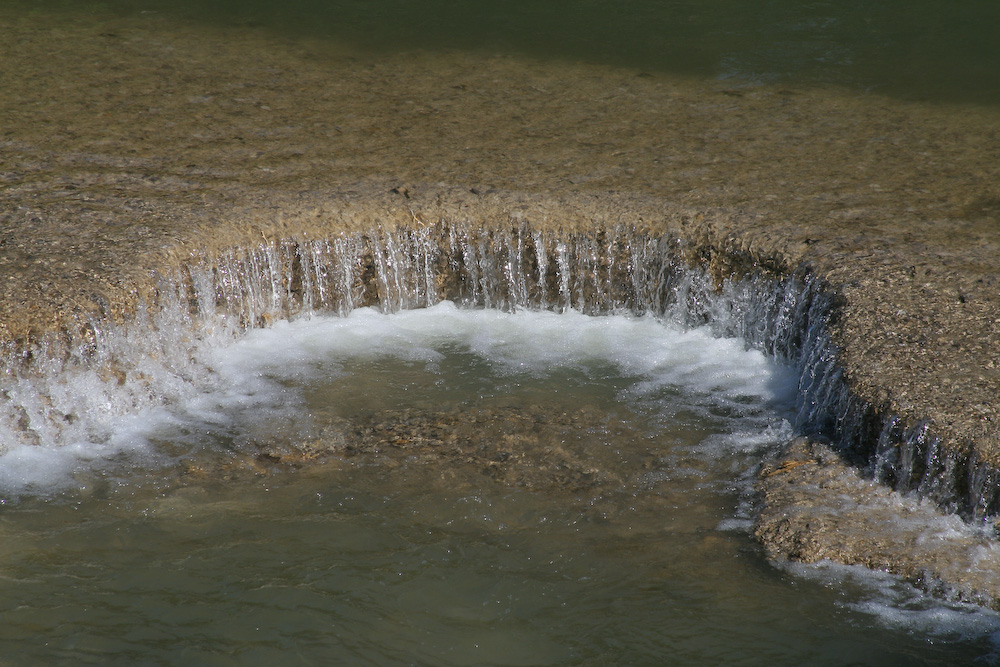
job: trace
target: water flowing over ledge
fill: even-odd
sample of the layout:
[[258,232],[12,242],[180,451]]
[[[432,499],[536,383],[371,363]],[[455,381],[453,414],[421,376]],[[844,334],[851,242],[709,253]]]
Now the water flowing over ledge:
[[111,426],[142,410],[155,409],[207,371],[192,358],[195,343],[210,338],[227,339],[282,318],[306,317],[323,311],[344,314],[362,306],[377,306],[386,311],[423,307],[448,299],[463,306],[505,309],[573,309],[589,314],[616,312],[648,313],[686,326],[709,325],[720,336],[740,336],[751,346],[794,366],[799,378],[796,430],[830,437],[846,457],[868,469],[868,474],[900,491],[912,491],[972,520],[993,516],[1000,510],[1000,473],[966,453],[945,448],[925,422],[907,423],[850,394],[829,330],[835,299],[819,280],[803,268],[789,275],[735,261],[725,270],[689,260],[700,255],[685,242],[623,226],[589,233],[561,233],[535,230],[524,221],[493,229],[470,224],[435,224],[340,235],[320,240],[265,240],[253,247],[234,247],[218,256],[193,254],[177,273],[157,276],[158,290],[140,304],[132,320],[120,326],[95,318],[76,335],[51,336],[29,349],[9,351],[5,363],[4,405],[0,409],[0,437],[7,446],[79,447],[82,443],[100,443],[111,457],[128,443],[110,442]]

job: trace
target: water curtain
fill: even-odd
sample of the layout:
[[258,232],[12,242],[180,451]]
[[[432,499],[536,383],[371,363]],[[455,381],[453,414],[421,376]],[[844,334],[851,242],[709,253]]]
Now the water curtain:
[[170,385],[194,382],[203,371],[193,359],[193,347],[210,339],[224,342],[251,328],[266,326],[277,320],[326,313],[345,314],[359,307],[377,307],[386,312],[423,307],[448,299],[469,308],[576,310],[588,314],[622,313],[647,314],[685,326],[709,325],[718,336],[740,336],[749,345],[795,367],[799,378],[796,430],[828,437],[852,460],[862,462],[871,476],[903,492],[914,491],[970,519],[982,519],[1000,512],[1000,478],[997,471],[968,455],[943,447],[925,423],[905,424],[897,416],[881,413],[849,392],[828,327],[835,301],[821,281],[803,269],[786,276],[758,267],[745,267],[737,274],[721,276],[694,262],[683,241],[624,226],[580,233],[535,230],[524,220],[491,229],[477,224],[433,224],[338,235],[322,239],[273,239],[248,247],[233,247],[217,256],[195,255],[178,272],[158,276],[158,289],[123,326],[94,318],[80,334],[42,340],[33,349],[8,352],[0,424],[3,447],[99,441],[109,435],[99,416],[127,414],[169,399]]

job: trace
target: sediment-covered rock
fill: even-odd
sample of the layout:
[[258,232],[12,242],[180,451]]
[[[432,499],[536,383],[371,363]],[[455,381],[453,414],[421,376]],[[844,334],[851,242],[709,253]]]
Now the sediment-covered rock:
[[[688,265],[722,281],[757,271],[779,277],[802,271],[821,281],[835,304],[829,323],[832,359],[848,397],[830,423],[852,416],[854,449],[879,465],[872,474],[904,491],[915,490],[971,517],[1000,511],[1000,205],[999,114],[995,108],[920,104],[832,88],[759,85],[737,90],[724,81],[692,81],[666,74],[475,53],[358,54],[335,49],[319,56],[310,45],[245,27],[229,30],[145,14],[122,18],[96,9],[71,16],[0,14],[0,60],[4,65],[0,126],[0,338],[8,377],[70,344],[96,349],[100,330],[131,321],[156,299],[162,281],[206,260],[289,241],[316,241],[446,223],[496,229],[527,224],[546,233],[585,233],[622,226],[669,240]],[[892,560],[906,576],[919,576],[919,562],[902,563],[879,538],[840,544],[836,529],[810,533],[767,520],[765,533],[805,558],[835,552],[877,568]],[[812,471],[829,475],[821,495],[838,498],[833,479],[852,480],[853,470],[808,463],[766,477],[766,487]],[[894,542],[893,549],[933,558],[919,543]],[[915,445],[894,462],[901,440]]]
[[937,595],[1000,608],[1000,548],[991,523],[974,527],[912,495],[905,497],[865,477],[826,441],[801,437],[791,441],[782,457],[762,467],[757,485],[762,503],[754,531],[771,559],[808,563],[826,561],[861,566],[897,574]]

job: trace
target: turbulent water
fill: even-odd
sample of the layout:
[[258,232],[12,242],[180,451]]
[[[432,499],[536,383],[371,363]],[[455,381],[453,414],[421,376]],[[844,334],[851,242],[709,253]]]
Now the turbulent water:
[[93,322],[77,341],[44,341],[28,363],[11,358],[0,420],[4,435],[0,480],[4,501],[4,648],[27,661],[113,657],[173,661],[220,657],[242,664],[290,654],[323,661],[548,664],[571,662],[731,661],[749,653],[771,662],[952,664],[995,657],[993,637],[1000,623],[992,612],[931,599],[897,580],[838,568],[775,570],[751,540],[752,482],[760,466],[801,428],[828,429],[849,441],[854,427],[824,330],[826,303],[814,280],[754,275],[716,287],[709,277],[675,262],[668,242],[619,228],[594,236],[545,234],[522,225],[495,231],[439,226],[234,249],[220,258],[195,258],[124,326]]
[[1000,625],[992,614],[933,602],[896,581],[867,578],[850,569],[800,577],[770,568],[748,537],[750,484],[760,461],[791,436],[796,374],[733,338],[717,338],[706,328],[684,329],[649,316],[587,316],[577,312],[462,310],[445,301],[430,308],[386,314],[365,308],[348,315],[281,321],[223,345],[209,338],[194,350],[186,387],[174,387],[171,402],[111,422],[105,442],[14,449],[6,454],[1,647],[10,659],[76,662],[110,657],[121,661],[255,663],[293,655],[304,661],[449,664],[684,663],[751,662],[830,664],[955,664],[993,655],[991,635]]

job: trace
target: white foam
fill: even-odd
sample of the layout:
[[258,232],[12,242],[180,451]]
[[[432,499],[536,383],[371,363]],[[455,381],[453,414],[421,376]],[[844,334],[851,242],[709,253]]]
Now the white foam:
[[[443,359],[442,347],[459,347],[480,356],[502,374],[541,375],[559,368],[586,369],[593,363],[612,364],[623,376],[637,378],[627,397],[657,399],[657,392],[667,389],[693,395],[704,404],[733,411],[746,424],[726,434],[709,437],[698,446],[707,457],[727,458],[736,453],[754,455],[793,436],[789,424],[774,415],[794,401],[794,375],[737,339],[715,339],[707,328],[685,330],[648,317],[586,316],[577,312],[465,310],[447,301],[429,308],[388,314],[361,308],[344,317],[319,317],[287,321],[234,338],[224,325],[195,339],[185,326],[162,327],[155,342],[145,333],[106,341],[135,362],[124,383],[85,367],[55,367],[45,379],[10,381],[0,427],[6,448],[0,456],[0,494],[7,499],[26,493],[50,493],[81,485],[78,474],[125,461],[149,463],[156,455],[155,439],[196,445],[210,433],[253,433],[282,419],[302,417],[303,398],[294,383],[324,375],[342,375],[345,361],[392,357],[433,367]],[[880,617],[884,622],[937,636],[1000,634],[1000,617],[971,606],[940,604],[892,577],[856,568],[827,565],[819,567],[789,566],[797,575],[816,577],[840,588],[849,579],[866,591],[845,606]],[[941,534],[964,529],[956,518],[945,518],[927,529],[925,539],[940,539]],[[743,508],[719,525],[720,530],[748,531],[751,523]],[[31,425],[32,445],[16,429],[27,420]],[[752,475],[752,470],[735,470],[732,482]],[[48,420],[53,414],[74,415],[69,421]],[[984,547],[983,559],[997,556]]]
[[612,316],[587,316],[578,312],[465,310],[445,301],[427,309],[403,311],[388,315],[362,308],[343,318],[318,318],[278,324],[272,328],[254,331],[236,344],[215,350],[209,363],[232,384],[245,386],[265,377],[284,380],[340,372],[340,360],[391,357],[432,366],[443,358],[440,350],[445,346],[467,350],[488,361],[499,374],[540,376],[560,367],[587,371],[595,363],[612,364],[622,376],[640,379],[628,392],[633,396],[653,396],[663,388],[674,388],[698,399],[691,403],[723,407],[737,415],[749,416],[766,406],[792,406],[797,385],[793,374],[755,350],[748,350],[741,340],[713,338],[708,328],[685,330],[648,317]]
[[885,625],[937,639],[954,641],[989,636],[997,651],[994,657],[1000,657],[1000,614],[977,605],[933,598],[894,575],[857,566],[851,566],[828,562],[815,564],[785,563],[784,567],[794,575],[815,581],[838,592],[843,607],[876,617]]
[[[288,417],[301,407],[301,398],[293,382],[317,376],[343,373],[341,362],[389,356],[434,367],[442,358],[441,347],[454,345],[479,355],[501,373],[537,375],[562,367],[584,369],[593,362],[611,363],[624,375],[642,379],[632,390],[641,396],[670,386],[739,411],[763,403],[790,402],[795,391],[792,375],[737,339],[714,339],[708,329],[683,330],[648,317],[587,316],[577,312],[466,310],[446,301],[429,308],[385,314],[364,307],[344,317],[327,316],[278,322],[269,328],[254,330],[235,340],[224,328],[195,340],[181,322],[159,327],[156,341],[146,331],[130,338],[128,332],[113,334],[106,344],[133,363],[123,384],[86,367],[54,368],[50,377],[10,383],[5,417],[0,423],[5,450],[0,457],[0,491],[8,496],[72,486],[74,472],[126,455],[138,456],[151,453],[150,440],[217,431],[251,431],[277,417]],[[32,443],[24,436],[27,419]]]

